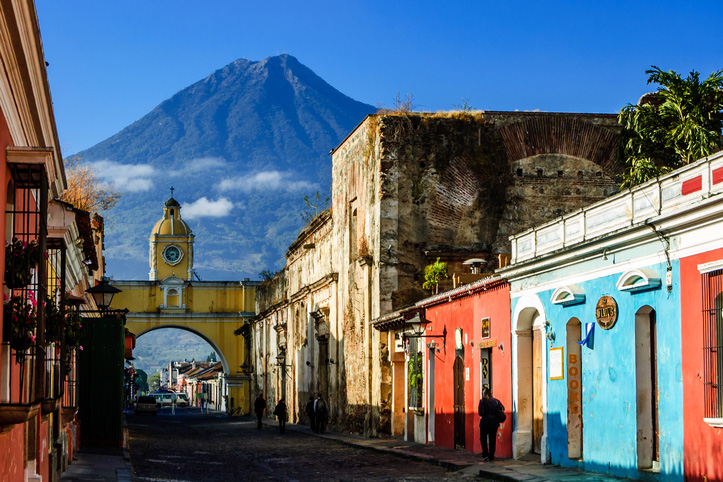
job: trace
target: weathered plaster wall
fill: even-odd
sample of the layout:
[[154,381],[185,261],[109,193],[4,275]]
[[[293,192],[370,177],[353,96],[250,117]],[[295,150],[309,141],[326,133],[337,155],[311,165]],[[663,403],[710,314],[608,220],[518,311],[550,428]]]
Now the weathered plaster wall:
[[[341,404],[339,387],[344,375],[344,366],[340,362],[340,339],[344,338],[338,322],[336,294],[336,273],[332,271],[333,248],[331,211],[325,211],[317,216],[288,249],[286,267],[272,279],[259,286],[256,307],[258,314],[254,320],[254,350],[257,354],[255,391],[267,391],[274,403],[283,396],[286,400],[291,421],[309,423],[304,408],[310,396],[322,393],[330,407],[330,423],[332,427],[338,423]],[[279,359],[280,355],[284,355],[283,363]]]
[[[393,371],[389,361],[388,335],[369,328],[373,319],[430,295],[422,287],[424,267],[438,256],[449,258],[450,266],[461,266],[461,260],[479,256],[490,259],[487,272],[495,268],[497,252],[507,252],[507,234],[523,230],[605,196],[614,184],[615,116],[526,113],[456,113],[448,114],[388,114],[368,116],[332,153],[331,221],[325,228],[309,226],[290,248],[284,273],[257,291],[257,332],[282,334],[289,350],[290,378],[300,405],[307,388],[315,387],[317,372],[303,366],[307,360],[312,366],[319,350],[312,342],[312,322],[308,315],[314,310],[316,291],[321,290],[320,280],[334,272],[334,283],[329,298],[329,351],[337,362],[327,370],[332,408],[338,407],[340,428],[368,435],[391,432]],[[276,357],[278,349],[266,339],[262,360]]]

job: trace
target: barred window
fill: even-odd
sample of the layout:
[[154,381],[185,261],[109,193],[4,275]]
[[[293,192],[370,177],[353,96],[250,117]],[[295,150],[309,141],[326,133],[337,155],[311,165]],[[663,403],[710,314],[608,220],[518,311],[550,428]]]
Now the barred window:
[[423,401],[424,371],[423,367],[424,359],[421,351],[423,344],[415,337],[411,337],[409,340],[408,377],[408,401],[410,409],[419,410],[423,409]]
[[703,322],[704,338],[703,343],[704,381],[705,418],[723,418],[723,273],[723,269],[718,269],[713,271],[702,273],[703,303]]

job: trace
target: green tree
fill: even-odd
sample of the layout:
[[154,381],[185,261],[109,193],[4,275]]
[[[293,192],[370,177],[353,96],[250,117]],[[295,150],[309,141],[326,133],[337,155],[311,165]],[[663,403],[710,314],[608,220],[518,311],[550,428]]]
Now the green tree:
[[441,278],[443,275],[447,279],[449,276],[447,270],[447,263],[440,262],[440,258],[438,256],[435,263],[426,266],[424,271],[425,281],[423,284],[423,289],[430,289],[434,288],[436,294],[438,290],[438,285]]
[[146,372],[140,369],[136,369],[136,377],[135,382],[136,380],[137,387],[140,392],[145,393],[149,391],[148,376]]
[[154,391],[160,388],[160,372],[156,372],[148,377],[147,379],[148,385],[150,390]]
[[266,282],[272,280],[277,273],[268,269],[264,269],[258,273],[262,281]]
[[722,148],[721,131],[723,124],[723,70],[714,72],[702,82],[698,71],[692,71],[687,78],[683,78],[674,71],[663,71],[655,66],[645,72],[649,75],[648,82],[658,84],[657,93],[643,97],[638,105],[627,105],[619,113],[619,123],[623,126],[621,152],[625,167],[622,186],[633,186],[718,151]]

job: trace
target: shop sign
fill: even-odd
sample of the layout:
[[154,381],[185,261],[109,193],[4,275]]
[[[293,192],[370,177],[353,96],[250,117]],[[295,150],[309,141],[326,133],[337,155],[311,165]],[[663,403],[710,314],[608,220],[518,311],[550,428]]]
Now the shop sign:
[[607,330],[611,329],[615,324],[618,316],[618,308],[614,299],[609,296],[603,296],[598,300],[596,307],[596,319],[599,326],[604,329]]
[[580,394],[581,389],[580,378],[581,377],[578,354],[568,354],[568,410],[570,414],[580,414],[580,403],[581,399]]
[[481,337],[484,338],[489,338],[490,336],[490,319],[488,318],[483,318],[481,321]]

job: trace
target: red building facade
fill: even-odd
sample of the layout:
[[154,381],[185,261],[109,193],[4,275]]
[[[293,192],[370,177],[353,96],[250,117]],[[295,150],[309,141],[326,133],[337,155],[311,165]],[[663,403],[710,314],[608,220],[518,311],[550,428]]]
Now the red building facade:
[[[681,258],[680,265],[682,340],[683,411],[684,425],[684,473],[686,481],[723,481],[723,393],[721,368],[723,357],[720,353],[723,337],[723,247]],[[718,229],[723,229],[723,223],[718,223]]]
[[429,443],[448,448],[460,447],[473,452],[481,452],[478,407],[483,388],[489,385],[495,398],[499,399],[506,408],[507,419],[500,427],[498,433],[496,455],[502,457],[511,457],[512,408],[510,324],[510,298],[508,282],[499,278],[487,278],[419,302],[417,306],[424,309],[424,317],[428,323],[425,333],[439,335],[447,332],[445,339],[431,338],[426,340],[435,340],[433,348],[428,350],[427,402],[428,406]]

